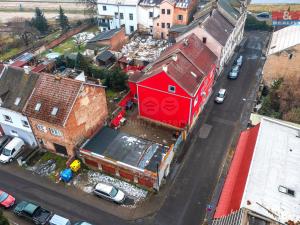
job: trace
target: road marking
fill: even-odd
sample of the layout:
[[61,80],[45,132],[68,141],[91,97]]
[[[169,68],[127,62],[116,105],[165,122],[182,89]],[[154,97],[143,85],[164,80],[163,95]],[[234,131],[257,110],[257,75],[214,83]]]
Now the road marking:
[[206,124],[205,124],[201,126],[199,130],[199,138],[204,139],[206,139],[209,135],[212,128],[212,125]]

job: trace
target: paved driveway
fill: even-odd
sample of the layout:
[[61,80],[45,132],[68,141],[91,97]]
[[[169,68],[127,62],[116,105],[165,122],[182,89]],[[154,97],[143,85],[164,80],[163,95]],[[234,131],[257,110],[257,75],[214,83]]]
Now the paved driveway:
[[[219,79],[215,87],[215,91],[222,87],[228,89],[228,95],[223,105],[216,105],[211,98],[196,125],[186,145],[186,155],[177,167],[177,175],[171,174],[172,181],[168,181],[169,188],[164,188],[160,194],[153,197],[142,207],[134,210],[128,209],[103,201],[82,193],[75,189],[53,184],[40,177],[31,176],[30,173],[22,172],[22,169],[10,166],[0,166],[0,188],[4,189],[15,195],[19,199],[31,199],[56,212],[73,220],[86,220],[98,225],[117,225],[134,224],[157,225],[200,225],[206,216],[206,207],[211,201],[215,188],[220,176],[225,157],[234,137],[238,134],[243,124],[247,122],[250,108],[253,104],[253,92],[257,83],[259,73],[261,52],[265,35],[258,33],[254,33],[250,36],[244,51],[245,61],[239,78],[235,81],[227,80],[226,76],[228,71]],[[129,221],[124,219],[135,218],[139,215],[146,215],[152,214],[146,217]],[[165,200],[162,196],[164,192],[169,193]],[[153,209],[157,209],[156,213],[152,213]]]

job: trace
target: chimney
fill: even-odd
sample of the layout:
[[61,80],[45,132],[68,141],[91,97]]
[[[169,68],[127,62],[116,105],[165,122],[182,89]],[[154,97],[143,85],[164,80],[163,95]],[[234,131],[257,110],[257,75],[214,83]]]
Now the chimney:
[[56,75],[55,78],[56,81],[59,81],[63,78],[60,76]]
[[183,40],[184,46],[188,46],[189,45],[188,40],[189,39],[185,39]]
[[172,60],[176,62],[178,58],[177,55],[178,54],[175,54],[172,56]]
[[29,75],[30,71],[31,71],[31,67],[26,65],[26,66],[23,67],[25,74]]
[[162,68],[163,71],[166,72],[168,71],[168,66],[167,65],[163,65]]

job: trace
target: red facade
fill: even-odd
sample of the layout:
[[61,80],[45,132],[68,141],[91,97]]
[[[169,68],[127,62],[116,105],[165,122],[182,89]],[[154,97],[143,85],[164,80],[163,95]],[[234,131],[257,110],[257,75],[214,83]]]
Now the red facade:
[[[196,36],[192,34],[182,43],[177,43],[169,49],[164,52],[160,58],[143,74],[134,74],[131,80],[129,77],[129,85],[132,95],[137,97],[139,111],[139,115],[143,118],[165,125],[181,129],[193,125],[208,99],[209,98],[214,81],[215,65],[217,58]],[[198,52],[197,54],[191,53],[191,50]]]

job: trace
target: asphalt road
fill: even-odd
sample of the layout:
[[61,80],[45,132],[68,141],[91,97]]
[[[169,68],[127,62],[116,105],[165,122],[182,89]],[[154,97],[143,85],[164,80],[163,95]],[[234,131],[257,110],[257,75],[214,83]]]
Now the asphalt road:
[[195,126],[185,147],[187,152],[175,177],[166,184],[170,185],[169,192],[164,202],[160,200],[153,200],[151,204],[160,206],[159,202],[163,203],[161,208],[158,208],[156,213],[149,216],[132,221],[128,221],[121,219],[126,214],[134,213],[134,210],[125,210],[116,205],[98,200],[71,187],[65,187],[61,185],[56,185],[41,177],[33,176],[17,167],[10,166],[0,166],[0,188],[5,190],[16,196],[17,199],[29,199],[38,202],[47,208],[74,221],[79,220],[86,220],[96,225],[117,225],[134,224],[157,225],[201,225],[206,215],[206,207],[210,202],[221,173],[222,166],[233,139],[237,134],[241,127],[242,120],[249,119],[242,114],[248,113],[249,97],[254,89],[258,79],[257,72],[260,66],[262,48],[265,35],[255,32],[249,38],[243,51],[244,61],[239,78],[233,81],[227,79],[226,76],[230,67],[225,70],[224,74],[218,81],[214,88],[214,92],[222,87],[227,89],[228,94],[224,103],[219,105],[214,104],[213,95],[202,113],[201,117]]

